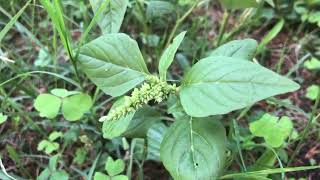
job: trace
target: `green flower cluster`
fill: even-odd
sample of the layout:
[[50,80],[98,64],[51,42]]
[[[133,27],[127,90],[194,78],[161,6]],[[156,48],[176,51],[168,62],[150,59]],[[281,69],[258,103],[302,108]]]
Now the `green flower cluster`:
[[125,97],[125,102],[120,106],[109,112],[110,113],[99,121],[103,121],[108,120],[106,121],[116,120],[132,112],[133,112],[144,105],[153,100],[158,103],[162,102],[165,99],[170,95],[168,94],[172,94],[177,92],[177,88],[175,84],[171,85],[164,81],[161,81],[158,77],[154,76],[150,76],[146,77],[146,82],[139,88],[135,88],[132,93],[130,97]]

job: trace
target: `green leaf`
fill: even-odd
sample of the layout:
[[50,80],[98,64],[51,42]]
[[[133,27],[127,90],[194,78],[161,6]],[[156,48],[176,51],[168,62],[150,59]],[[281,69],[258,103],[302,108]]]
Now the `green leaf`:
[[124,175],[119,175],[112,177],[112,180],[128,180],[128,177]]
[[112,96],[120,96],[124,94],[131,89],[142,82],[145,78],[145,74],[149,73],[141,53],[138,46],[137,42],[132,39],[127,35],[119,33],[120,34],[111,34],[105,35],[96,39],[81,47],[79,58],[80,67],[96,85],[106,93]]
[[293,124],[291,120],[288,117],[284,116],[279,119],[278,117],[270,115],[271,114],[266,113],[258,120],[251,123],[250,122],[249,128],[252,134],[259,137],[263,137],[265,139],[266,143],[272,147],[277,148],[284,144],[285,140],[288,138],[291,133],[293,129]]
[[175,11],[175,8],[173,4],[169,2],[165,1],[153,0],[154,1],[149,1],[148,4],[146,11],[146,16],[148,20],[152,20],[154,18],[158,18],[165,15],[172,13]]
[[50,91],[51,93],[52,94],[58,97],[63,98],[76,94],[77,94],[81,93],[77,91],[69,91],[65,89],[60,89],[56,88],[58,89],[54,89]]
[[[122,24],[127,7],[129,3],[128,0],[108,0],[110,1],[107,6],[106,9],[101,15],[98,19],[97,22],[103,33],[104,34],[114,33],[118,33]],[[105,0],[90,0],[90,3],[95,14],[98,10],[104,1]]]
[[256,102],[272,96],[297,90],[300,86],[294,82],[271,71],[255,63],[248,61],[242,61],[237,58],[224,57],[211,57],[201,60],[196,64],[192,68],[185,76],[180,93],[181,104],[188,115],[195,117],[205,117],[211,115],[225,114],[235,110],[240,109],[253,104]]
[[117,175],[124,171],[125,167],[125,164],[123,160],[121,159],[117,159],[115,162],[110,155],[107,159],[107,161],[105,165],[105,169],[108,173],[108,175],[113,176]]
[[45,168],[40,174],[37,178],[37,180],[48,180],[51,174],[50,170],[47,168]]
[[4,123],[4,121],[5,123],[8,117],[5,115],[2,114],[4,113],[0,113],[0,124]]
[[37,150],[39,151],[43,151],[47,154],[50,154],[55,151],[58,150],[60,145],[59,144],[55,142],[51,142],[47,140],[42,140],[38,145]]
[[319,92],[320,90],[320,86],[314,84],[314,85],[309,86],[307,89],[306,95],[305,96],[311,100],[316,100]]
[[[109,139],[113,139],[113,138],[121,136],[126,137],[145,137],[149,128],[156,122],[161,120],[160,115],[157,111],[152,108],[148,106],[143,106],[145,107],[140,108],[135,112],[130,113],[125,116],[120,118],[120,119],[109,121],[105,120],[103,123],[102,131],[103,133],[103,137]],[[127,98],[127,96],[126,96],[117,100],[112,107],[109,112],[120,106],[125,102],[125,98]]]
[[160,122],[155,124],[148,130],[147,137],[147,144],[148,152],[147,159],[151,160],[160,161],[160,146],[163,139],[164,135],[168,128],[164,123]]
[[277,36],[282,29],[284,25],[285,22],[284,19],[281,19],[267,34],[268,35],[264,36],[262,40],[257,49],[257,53],[261,53],[269,42]]
[[57,171],[53,172],[53,173],[50,178],[49,180],[68,180],[69,176],[64,170],[61,170]]
[[109,176],[108,176],[105,174],[100,172],[96,172],[94,175],[94,180],[109,180],[110,179]]
[[58,154],[56,155],[55,155],[51,157],[50,156],[49,163],[48,167],[51,172],[53,172],[57,170],[57,168],[56,168],[58,164],[58,160],[60,157],[60,155]]
[[205,179],[217,179],[222,171],[223,171],[226,158],[226,147],[227,141],[224,127],[223,127],[219,121],[211,118],[205,118],[199,119],[198,118],[179,120],[174,122],[174,123],[167,131],[161,144],[160,155],[161,153],[161,159],[165,167],[170,173],[174,179],[192,180]]
[[258,45],[256,40],[252,39],[245,39],[241,40],[237,40],[231,41],[215,49],[210,55],[211,56],[220,56],[233,57],[246,60],[251,60],[253,59]]
[[51,133],[50,134],[48,139],[51,141],[54,141],[60,137],[64,136],[63,135],[63,133],[61,132],[55,131]]
[[88,151],[87,152],[86,148],[80,147],[82,148],[77,148],[75,155],[76,153],[76,155],[74,159],[73,160],[74,162],[80,165],[84,163],[87,157]]
[[167,48],[163,53],[160,59],[159,64],[159,69],[160,79],[166,81],[166,79],[167,71],[169,67],[172,63],[174,59],[176,53],[185,36],[186,32],[187,31],[185,31],[181,33],[176,37],[175,37],[172,43]]
[[57,116],[61,105],[61,99],[53,95],[49,94],[40,94],[36,99],[34,103],[34,106],[36,110],[40,112],[40,116],[42,117],[53,118]]
[[222,4],[224,8],[229,9],[236,9],[249,8],[253,8],[258,6],[258,4],[257,0],[240,0],[242,1],[234,0],[219,0],[221,4]]
[[85,112],[89,111],[92,105],[92,101],[91,97],[87,94],[81,93],[82,94],[77,94],[63,99],[62,108],[62,113],[66,120],[70,121],[74,121],[78,120],[82,117]]
[[317,60],[319,59],[312,57],[314,58],[312,58],[304,63],[304,67],[305,67],[310,70],[315,70],[320,69],[320,60]]

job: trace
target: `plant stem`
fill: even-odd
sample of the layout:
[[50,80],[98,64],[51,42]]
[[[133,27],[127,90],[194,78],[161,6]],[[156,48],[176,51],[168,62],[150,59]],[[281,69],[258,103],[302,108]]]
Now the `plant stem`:
[[218,38],[216,45],[217,48],[221,43],[225,32],[226,26],[230,16],[230,12],[229,14],[228,10],[225,10],[223,16],[222,22],[220,28]]
[[197,7],[198,3],[199,5],[201,1],[196,1],[198,2],[195,2],[191,8],[180,18],[177,20],[175,25],[172,30],[166,43],[165,48],[168,47],[173,39],[174,36],[178,28],[185,19],[191,14],[195,7]]
[[308,133],[314,117],[315,117],[316,111],[317,113],[317,108],[319,104],[320,100],[320,91],[318,91],[317,97],[315,102],[312,108],[312,111],[309,119],[308,120],[307,124],[303,131],[302,136],[296,148],[287,164],[289,166],[292,162],[302,147],[302,143],[303,144],[306,137]]

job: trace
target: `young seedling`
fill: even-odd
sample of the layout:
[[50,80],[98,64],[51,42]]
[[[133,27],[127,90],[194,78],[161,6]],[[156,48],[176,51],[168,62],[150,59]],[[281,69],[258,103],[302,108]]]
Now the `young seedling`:
[[41,117],[46,117],[51,119],[56,117],[58,115],[60,108],[61,108],[64,118],[69,121],[76,121],[80,119],[83,115],[85,113],[91,108],[92,104],[92,100],[91,98],[88,94],[82,93],[75,91],[68,91],[64,89],[53,89],[50,94],[44,93],[46,94],[40,94],[36,99],[34,103],[34,105],[35,109],[39,111]]
[[115,162],[112,157],[109,156],[105,164],[105,171],[109,174],[107,175],[101,172],[96,172],[94,176],[94,180],[128,180],[128,177],[124,175],[119,175],[124,171],[125,167],[125,164],[123,160],[121,159],[117,159]]

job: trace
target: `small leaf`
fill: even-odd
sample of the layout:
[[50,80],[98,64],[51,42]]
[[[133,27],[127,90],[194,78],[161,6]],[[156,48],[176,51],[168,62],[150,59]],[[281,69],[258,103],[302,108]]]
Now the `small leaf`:
[[36,110],[40,112],[40,116],[42,117],[53,118],[57,116],[61,105],[61,99],[53,95],[49,94],[40,94],[36,99],[34,103],[34,106]]
[[186,179],[190,180],[211,179],[213,180],[218,178],[220,174],[224,169],[224,165],[226,160],[226,147],[227,141],[224,127],[223,127],[219,121],[211,118],[203,118],[201,119],[188,117],[191,119],[175,121],[171,127],[167,131],[162,142],[160,151],[161,159],[165,167],[170,173],[174,179]]
[[105,169],[108,173],[108,175],[113,176],[117,175],[124,171],[125,167],[125,164],[123,160],[121,159],[117,159],[115,162],[110,155],[107,159],[106,166],[105,164]]
[[0,125],[5,122],[6,122],[6,121],[8,117],[5,115],[2,114],[4,113],[0,113]]
[[136,41],[132,39],[127,35],[120,33],[118,34],[111,34],[105,35],[94,40],[81,47],[79,58],[79,63],[81,68],[96,85],[107,94],[113,96],[121,96],[145,80],[145,74],[149,74],[148,70],[145,63]]
[[240,0],[242,1],[234,0],[219,0],[221,4],[222,4],[224,8],[229,9],[236,9],[249,8],[258,7],[258,3],[257,0]]
[[75,155],[76,153],[76,155],[74,159],[73,160],[75,163],[80,164],[80,165],[84,163],[87,157],[88,152],[85,148],[81,147],[82,148],[77,148]]
[[312,85],[308,87],[307,90],[306,95],[305,95],[308,99],[312,100],[316,100],[319,92],[320,90],[320,86],[316,85]]
[[311,58],[311,59],[307,61],[304,63],[304,67],[305,67],[310,70],[315,70],[320,69],[320,60],[319,60],[316,58]]
[[77,91],[69,91],[65,89],[54,89],[50,91],[52,94],[58,97],[63,98],[76,94],[77,94],[81,93]]
[[166,80],[167,71],[169,67],[173,61],[176,53],[185,36],[186,32],[187,31],[185,31],[181,33],[176,37],[175,37],[171,45],[169,45],[165,51],[163,53],[160,59],[159,66],[159,72],[161,80],[167,81]]
[[100,172],[96,172],[94,175],[94,180],[109,180],[110,179],[109,176],[108,176],[105,174]]
[[46,154],[51,154],[52,152],[57,150],[57,148],[58,150],[60,145],[58,143],[47,141],[49,140],[42,140],[38,145],[37,149],[38,151],[42,151],[44,150]]
[[233,57],[246,60],[252,60],[254,57],[257,47],[257,41],[253,39],[244,39],[242,40],[237,40],[231,41],[227,43],[220,46],[211,53],[210,56],[220,56]]
[[[104,138],[110,139],[121,136],[126,137],[145,137],[148,130],[155,122],[160,121],[160,117],[159,113],[152,108],[147,106],[144,107],[139,109],[135,112],[128,114],[124,117],[121,117],[120,119],[109,121],[104,121],[102,129]],[[116,101],[112,107],[110,111],[120,106],[124,103],[125,99],[124,100],[125,96]]]
[[270,115],[271,114],[264,114],[260,119],[251,123],[250,124],[249,128],[252,134],[259,137],[263,137],[265,139],[266,143],[272,147],[277,148],[284,144],[286,138],[288,138],[291,133],[293,129],[293,124],[291,120],[288,117],[284,116],[279,119],[278,117]]
[[78,120],[82,117],[85,112],[89,111],[92,105],[92,101],[91,97],[87,94],[81,93],[82,94],[77,94],[63,99],[62,108],[62,113],[66,120],[70,121],[74,121]]
[[[99,26],[103,33],[104,34],[114,33],[118,33],[120,29],[127,7],[129,3],[128,0],[110,0],[104,12],[102,13],[100,18],[98,18],[97,22]],[[90,3],[94,12],[95,13],[96,13],[103,2],[103,0],[90,0]]]
[[270,30],[266,36],[264,36],[262,40],[257,49],[257,53],[261,53],[269,42],[277,36],[282,29],[284,25],[285,22],[284,19],[280,19],[282,20],[278,21],[276,25]]
[[272,96],[297,90],[300,86],[298,84],[267,69],[255,63],[248,61],[242,61],[237,58],[221,57],[211,57],[201,60],[193,66],[191,70],[186,75],[181,88],[180,95],[181,104],[188,115],[195,117],[205,117],[211,115],[225,114],[235,110],[240,109],[253,104],[256,102]]
[[50,134],[48,139],[51,141],[54,141],[60,137],[64,136],[63,135],[63,133],[61,132],[55,131],[51,133]]

